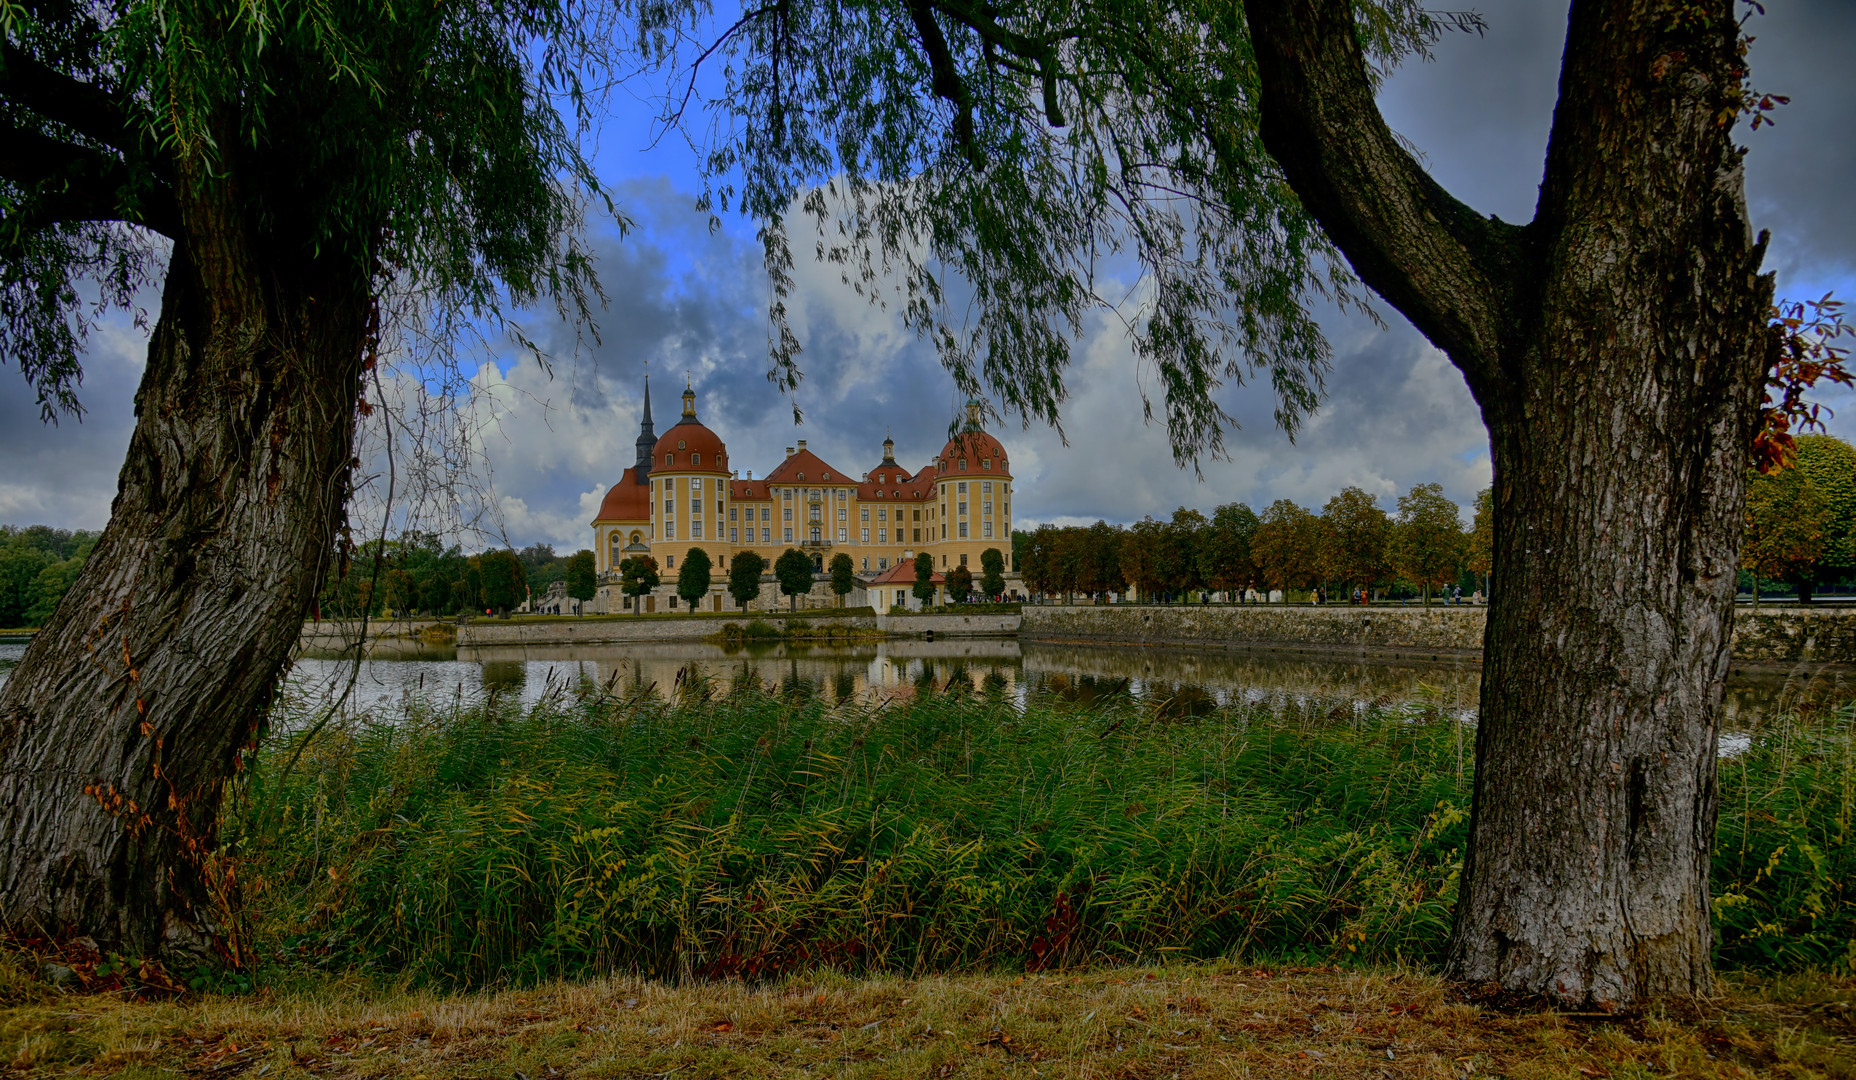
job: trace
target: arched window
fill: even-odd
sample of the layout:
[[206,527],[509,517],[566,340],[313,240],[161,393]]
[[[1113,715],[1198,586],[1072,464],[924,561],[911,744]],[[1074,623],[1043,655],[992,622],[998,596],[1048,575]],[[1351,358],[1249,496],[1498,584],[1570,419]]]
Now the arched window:
[[636,544],[641,542],[641,534],[635,530],[631,535],[630,538],[631,543]]
[[665,456],[664,466],[669,467],[673,462],[674,455],[667,453]]
[[622,549],[622,539],[621,535],[615,533],[610,536],[610,564],[612,568],[616,568],[621,559],[620,553]]

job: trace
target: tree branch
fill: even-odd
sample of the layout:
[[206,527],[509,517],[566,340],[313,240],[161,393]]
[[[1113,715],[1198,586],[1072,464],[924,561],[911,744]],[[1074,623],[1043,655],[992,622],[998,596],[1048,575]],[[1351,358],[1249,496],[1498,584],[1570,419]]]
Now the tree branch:
[[1244,0],[1261,80],[1261,136],[1298,195],[1363,280],[1403,313],[1463,370],[1479,400],[1505,380],[1501,360],[1514,316],[1516,293],[1532,278],[1528,229],[1484,218],[1446,192],[1402,148],[1377,109],[1347,0]]
[[25,108],[48,120],[61,124],[86,137],[127,154],[135,153],[137,141],[115,99],[101,88],[71,77],[44,64],[10,43],[0,43],[0,98]]
[[150,176],[145,190],[137,192],[136,178],[126,163],[96,150],[67,143],[0,121],[0,179],[11,181],[28,192],[23,214],[10,215],[5,224],[30,231],[59,221],[118,220],[140,225],[177,239],[180,233],[179,214],[168,188]]

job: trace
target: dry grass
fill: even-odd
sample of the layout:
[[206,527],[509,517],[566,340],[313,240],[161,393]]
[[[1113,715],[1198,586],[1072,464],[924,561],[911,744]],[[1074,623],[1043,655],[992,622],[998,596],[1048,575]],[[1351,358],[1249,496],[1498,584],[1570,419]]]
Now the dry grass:
[[38,1076],[523,1078],[584,1077],[691,1079],[746,1077],[1070,1077],[1583,1078],[1587,1077],[1856,1077],[1856,981],[1806,977],[1726,981],[1722,998],[1694,1016],[1653,1012],[1629,1019],[1504,1010],[1466,1000],[1432,976],[1408,971],[1262,971],[1200,964],[1042,975],[851,979],[823,972],[764,986],[718,983],[678,986],[624,979],[446,996],[372,991],[337,982],[298,992],[142,1004],[108,996],[59,995],[11,975],[1,980],[11,1007],[0,1013],[0,1072]]

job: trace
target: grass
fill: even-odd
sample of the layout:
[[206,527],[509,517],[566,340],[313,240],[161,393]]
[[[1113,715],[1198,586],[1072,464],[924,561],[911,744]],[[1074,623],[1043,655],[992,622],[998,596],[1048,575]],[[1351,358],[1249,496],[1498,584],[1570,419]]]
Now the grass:
[[[272,739],[232,801],[223,836],[241,859],[254,940],[281,967],[386,973],[411,985],[533,984],[627,972],[655,978],[775,978],[825,967],[857,975],[1052,970],[1203,959],[1299,964],[1429,964],[1443,948],[1462,860],[1473,739],[1431,707],[1364,709],[1303,701],[1224,707],[1188,692],[1158,702],[1076,688],[1019,703],[981,671],[919,686],[913,699],[873,706],[799,682],[782,688],[712,683],[687,668],[667,700],[645,687],[553,686],[539,704],[406,705],[404,714],[323,733],[286,774],[294,740]],[[1720,769],[1722,800],[1715,872],[1722,967],[1851,974],[1856,965],[1855,730],[1847,713],[1774,723]]]
[[11,1007],[0,1012],[0,1065],[15,1075],[153,1078],[180,1075],[276,1078],[390,1077],[456,1080],[469,1077],[736,1078],[831,1076],[872,1080],[1032,1078],[1317,1077],[1337,1080],[1511,1078],[1781,1077],[1834,1080],[1856,1076],[1856,981],[1818,977],[1730,977],[1718,999],[1689,1014],[1656,1010],[1628,1019],[1503,1009],[1467,998],[1423,972],[1271,969],[1204,963],[1094,970],[1078,974],[981,974],[857,979],[826,971],[772,981],[671,984],[625,977],[458,994],[376,988],[332,979],[244,997],[141,1002],[105,995],[55,995],[6,971]]

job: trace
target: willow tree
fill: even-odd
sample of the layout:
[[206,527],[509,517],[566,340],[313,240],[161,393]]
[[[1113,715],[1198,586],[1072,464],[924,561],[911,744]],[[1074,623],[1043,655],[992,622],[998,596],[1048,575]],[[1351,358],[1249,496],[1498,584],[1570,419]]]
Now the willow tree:
[[221,788],[260,733],[265,708],[342,535],[365,381],[393,329],[382,309],[493,321],[510,305],[548,300],[583,318],[593,279],[575,240],[582,198],[598,189],[577,147],[585,75],[599,64],[600,28],[573,2],[400,5],[351,0],[305,6],[262,0],[232,5],[186,0],[0,1],[0,356],[32,381],[47,417],[75,409],[83,346],[101,302],[130,309],[144,285],[160,289],[130,444],[108,526],[78,579],[0,690],[0,926],[11,933],[90,934],[104,949],[212,958],[228,883],[210,869]]
[[[1533,221],[1517,225],[1472,210],[1435,183],[1383,121],[1374,97],[1376,76],[1446,27],[1412,0],[1096,0],[791,0],[754,9],[735,31],[743,57],[728,102],[746,121],[714,164],[741,168],[740,202],[761,217],[776,288],[790,287],[789,207],[817,226],[816,251],[870,295],[896,296],[905,320],[937,343],[962,397],[985,390],[1024,418],[1058,422],[1072,343],[1091,308],[1111,308],[1128,327],[1133,357],[1152,374],[1178,459],[1219,451],[1227,420],[1211,396],[1224,383],[1262,373],[1278,396],[1277,420],[1290,432],[1319,394],[1328,354],[1308,304],[1375,291],[1452,358],[1479,404],[1491,437],[1500,589],[1489,614],[1472,837],[1449,958],[1456,976],[1579,1005],[1613,1005],[1711,987],[1708,871],[1715,809],[1714,761],[1746,472],[1776,340],[1767,323],[1772,291],[1744,207],[1736,120],[1765,101],[1749,93],[1734,0],[1573,0],[1539,203]],[[777,378],[796,379],[796,341],[782,329],[772,355]]]

